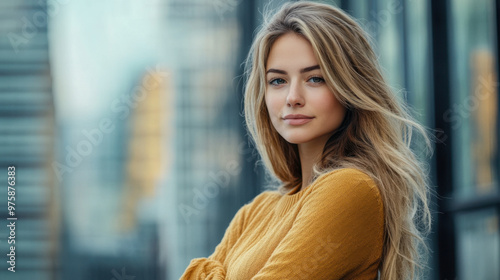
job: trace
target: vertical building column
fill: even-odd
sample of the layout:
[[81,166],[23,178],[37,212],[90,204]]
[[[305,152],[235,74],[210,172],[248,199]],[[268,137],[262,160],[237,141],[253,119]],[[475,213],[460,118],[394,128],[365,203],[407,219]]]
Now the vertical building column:
[[444,120],[443,115],[450,107],[450,73],[449,69],[448,14],[448,1],[430,1],[431,6],[432,26],[433,79],[435,112],[435,121],[434,126],[439,131],[436,136],[440,141],[436,143],[435,151],[436,165],[436,174],[435,183],[437,184],[438,202],[438,213],[440,213],[437,223],[438,241],[438,248],[439,279],[455,279],[456,275],[455,244],[455,227],[452,213],[448,212],[446,208],[447,203],[446,198],[452,194],[453,176],[452,148],[453,142],[451,123]]

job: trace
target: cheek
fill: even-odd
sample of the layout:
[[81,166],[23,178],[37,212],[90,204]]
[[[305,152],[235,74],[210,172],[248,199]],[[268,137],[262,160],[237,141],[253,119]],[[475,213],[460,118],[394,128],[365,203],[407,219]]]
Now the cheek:
[[326,116],[333,122],[341,122],[345,114],[345,109],[342,104],[338,101],[332,93],[327,92],[316,98],[314,102],[318,111],[322,112],[322,114]]
[[279,112],[280,108],[280,103],[277,97],[277,96],[270,95],[266,94],[265,99],[266,106],[271,119],[274,119]]
[[279,98],[276,95],[272,96],[266,95],[265,97],[265,101],[267,109],[268,114],[270,119],[270,122],[272,126],[276,131],[280,131],[280,115],[282,107],[282,103],[281,105]]

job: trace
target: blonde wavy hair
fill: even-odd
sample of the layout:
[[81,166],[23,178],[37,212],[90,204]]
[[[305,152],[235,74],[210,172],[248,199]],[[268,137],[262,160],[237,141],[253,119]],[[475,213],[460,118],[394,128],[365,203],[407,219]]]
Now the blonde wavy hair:
[[284,34],[293,32],[306,38],[311,44],[329,89],[347,110],[344,120],[325,145],[321,159],[314,167],[313,180],[322,174],[340,168],[355,168],[368,174],[378,184],[384,204],[385,214],[385,239],[380,271],[381,279],[420,279],[423,274],[428,253],[425,238],[431,227],[431,214],[428,206],[430,189],[428,177],[428,165],[417,157],[411,148],[413,130],[419,133],[429,155],[433,152],[431,142],[425,128],[412,118],[410,109],[393,92],[384,79],[376,56],[370,44],[370,38],[355,20],[340,9],[324,4],[309,2],[286,3],[272,16],[265,16],[263,24],[255,38],[245,63],[246,82],[245,86],[244,109],[247,128],[267,170],[282,182],[278,190],[284,194],[302,182],[300,163],[297,146],[286,141],[273,127],[265,103],[266,82],[265,78],[266,64],[272,44]]

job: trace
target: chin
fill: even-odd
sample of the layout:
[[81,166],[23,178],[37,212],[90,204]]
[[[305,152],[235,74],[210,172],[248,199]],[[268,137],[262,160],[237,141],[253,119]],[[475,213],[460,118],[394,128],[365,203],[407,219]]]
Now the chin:
[[299,135],[296,134],[292,135],[282,135],[283,138],[288,142],[292,144],[301,144],[306,143],[312,140],[311,137],[307,137],[306,135]]

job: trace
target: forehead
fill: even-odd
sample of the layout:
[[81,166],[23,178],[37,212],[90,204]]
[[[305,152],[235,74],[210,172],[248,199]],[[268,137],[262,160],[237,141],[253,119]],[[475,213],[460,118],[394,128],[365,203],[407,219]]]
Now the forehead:
[[308,40],[301,36],[294,33],[287,33],[278,38],[271,47],[266,66],[266,70],[270,68],[276,68],[284,70],[296,70],[318,64],[312,46]]

